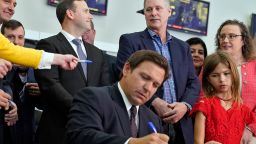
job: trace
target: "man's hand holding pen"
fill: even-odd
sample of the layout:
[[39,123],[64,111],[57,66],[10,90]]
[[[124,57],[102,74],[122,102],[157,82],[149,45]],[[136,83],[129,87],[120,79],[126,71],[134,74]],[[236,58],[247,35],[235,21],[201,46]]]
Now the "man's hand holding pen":
[[152,122],[148,122],[148,126],[152,131],[153,133],[143,137],[139,138],[131,138],[128,143],[129,144],[168,144],[169,138],[167,135],[163,134],[157,133],[157,129],[156,128]]

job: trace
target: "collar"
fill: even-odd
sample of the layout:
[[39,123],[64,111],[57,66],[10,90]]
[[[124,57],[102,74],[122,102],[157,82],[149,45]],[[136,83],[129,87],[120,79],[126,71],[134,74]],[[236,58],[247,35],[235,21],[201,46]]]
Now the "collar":
[[[119,82],[118,83],[118,88],[121,94],[121,95],[126,107],[126,109],[129,113],[131,106],[132,108],[132,105],[129,101],[122,88]],[[140,106],[136,106],[137,112],[139,108],[139,107]]]
[[62,29],[61,33],[64,35],[69,42],[72,42],[73,39],[78,39],[82,41],[82,37],[81,36],[77,38],[70,34],[64,30]]
[[[150,29],[148,27],[147,30],[149,33],[152,39],[153,38],[154,40],[155,37],[159,37],[159,35]],[[166,34],[167,36],[167,40],[168,42],[171,41],[172,37],[168,32],[167,30]]]

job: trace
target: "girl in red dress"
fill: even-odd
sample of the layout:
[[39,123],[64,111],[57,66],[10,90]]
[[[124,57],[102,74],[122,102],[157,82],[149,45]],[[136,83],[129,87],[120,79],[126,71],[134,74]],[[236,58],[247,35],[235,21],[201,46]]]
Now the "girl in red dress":
[[[248,124],[255,123],[256,121],[253,114],[249,109],[249,108],[242,104],[242,101],[240,95],[240,87],[239,89],[240,81],[239,76],[236,65],[226,53],[222,52],[217,52],[207,57],[204,63],[202,83],[202,87],[204,92],[204,96],[199,99],[194,106],[190,114],[195,116],[194,139],[194,144],[240,144],[240,142],[244,129]],[[249,129],[255,134],[255,129]]]

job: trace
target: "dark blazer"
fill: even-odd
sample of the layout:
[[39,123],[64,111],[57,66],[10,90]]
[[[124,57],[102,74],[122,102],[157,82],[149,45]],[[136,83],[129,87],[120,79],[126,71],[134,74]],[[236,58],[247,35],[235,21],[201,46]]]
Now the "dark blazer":
[[[175,85],[176,96],[178,102],[186,102],[192,106],[197,100],[199,95],[200,85],[199,81],[195,73],[194,66],[192,62],[191,52],[190,51],[190,47],[184,42],[172,36],[172,40],[171,40],[169,48],[171,57],[173,74]],[[156,51],[151,37],[146,28],[146,30],[139,32],[129,34],[125,34],[120,37],[118,54],[117,55],[117,68],[119,73],[129,56],[136,51],[146,49]],[[191,144],[193,141],[193,130],[191,118],[190,119],[187,114],[180,120],[180,124],[182,132],[175,135],[180,137],[183,133],[184,139],[186,144]],[[152,98],[150,102],[157,96],[162,98],[163,94],[163,90],[160,88],[155,97]]]
[[[19,76],[19,70],[17,67],[13,67],[13,69],[6,75],[6,79],[10,84],[12,89],[13,95],[13,100],[17,106],[18,110],[18,115],[19,119],[15,125],[16,130],[15,135],[15,139],[17,139],[18,144],[32,144],[34,139],[34,110],[35,106],[38,106],[39,100],[39,95],[35,96],[30,95],[25,87],[25,83],[22,82]],[[29,83],[38,83],[35,81],[33,69],[29,68],[25,72],[27,75],[27,80],[25,80]]]
[[[2,108],[0,110],[0,126],[1,124],[0,131],[0,144],[17,144],[17,141],[15,133],[15,126],[7,126],[7,125],[4,119],[5,118],[5,114],[8,113],[9,110],[7,110],[7,111]],[[12,96],[12,90],[9,82],[6,80],[1,79],[0,82],[0,89]]]
[[[67,131],[65,140],[66,144],[123,144],[131,136],[131,132],[129,122],[129,117],[123,100],[120,92],[116,84],[112,86],[107,86],[98,88],[94,87],[90,87],[86,88],[81,91],[75,96],[71,110],[69,114],[69,120],[67,126]],[[138,112],[139,118],[138,138],[146,135],[152,133],[152,130],[148,126],[149,121],[153,122],[156,127],[158,132],[162,132],[161,121],[152,111],[145,106],[141,105]]]
[[[103,56],[103,52],[94,46],[85,42],[84,41],[84,45],[87,53],[87,58],[93,62],[93,63],[87,65],[87,80],[84,74],[80,62],[77,67],[73,71],[68,71],[64,70],[57,66],[52,66],[51,70],[36,70],[35,72],[36,80],[38,81],[41,92],[45,106],[38,129],[38,133],[40,144],[60,144],[63,142],[65,127],[67,120],[67,115],[72,103],[73,96],[78,90],[87,86],[101,86],[110,84],[108,67],[104,60]],[[71,54],[77,56],[75,52],[72,47],[63,34],[60,33],[56,35],[45,39],[40,40],[37,46],[37,49],[42,49],[48,52],[64,54]]]

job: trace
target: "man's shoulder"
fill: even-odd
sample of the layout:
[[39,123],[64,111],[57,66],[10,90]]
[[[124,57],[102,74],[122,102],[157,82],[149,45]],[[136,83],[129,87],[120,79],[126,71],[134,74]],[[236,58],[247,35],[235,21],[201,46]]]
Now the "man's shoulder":
[[58,33],[58,34],[50,36],[46,38],[41,39],[39,42],[43,41],[54,42],[52,43],[56,42],[56,40],[62,37],[64,38],[64,36],[60,33]]
[[144,31],[138,31],[140,32],[136,32],[123,34],[122,33],[121,37],[130,37],[128,38],[138,37],[147,33]]
[[104,52],[102,51],[104,50],[102,50],[96,46],[92,44],[88,43],[84,41],[83,42],[85,47],[92,50],[93,51],[100,53]]
[[188,44],[184,41],[174,36],[172,36],[172,40],[173,42],[178,43],[185,46],[188,46]]
[[[114,88],[112,87],[114,86],[107,86],[97,87],[91,86],[89,87],[84,88],[78,93],[84,93],[88,94],[88,95],[84,95],[87,97],[89,97],[89,95],[89,94],[92,95],[94,96],[92,97],[100,97],[100,99],[104,99],[107,98],[107,94],[108,96],[110,92],[111,94],[111,90],[112,92]],[[101,96],[105,95],[104,96],[104,97]]]

